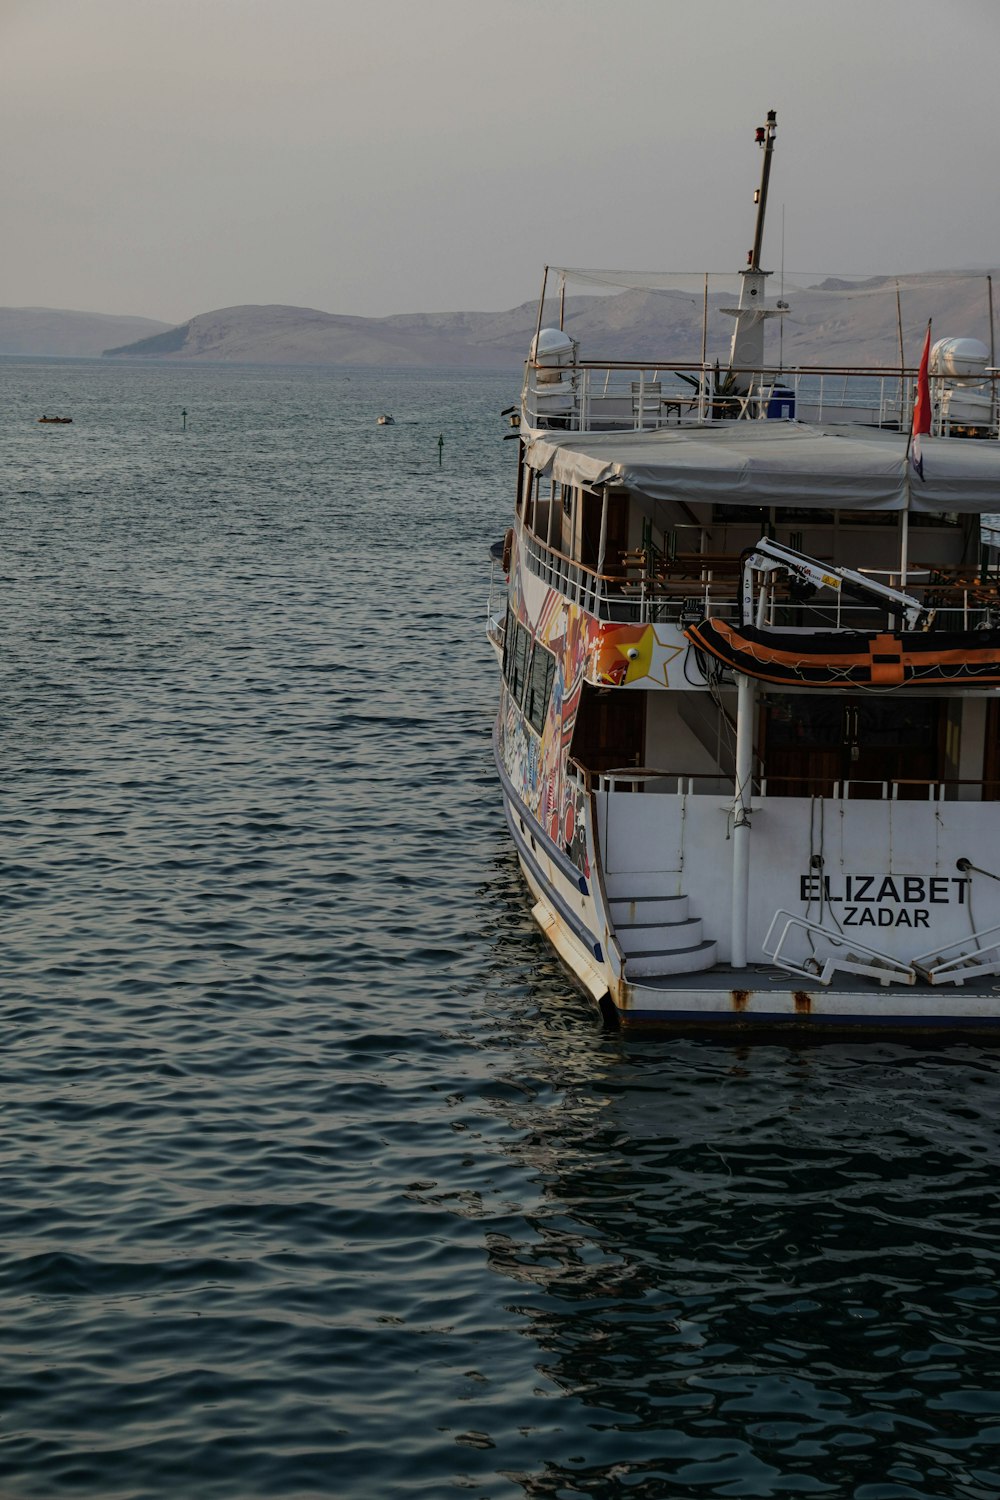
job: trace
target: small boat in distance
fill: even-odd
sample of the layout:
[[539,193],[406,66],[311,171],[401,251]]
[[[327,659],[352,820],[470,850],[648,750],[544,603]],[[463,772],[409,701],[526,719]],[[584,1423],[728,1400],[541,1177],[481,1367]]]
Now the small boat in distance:
[[[761,252],[776,115],[756,131],[763,159],[753,248],[735,286],[704,281],[701,327],[671,321],[659,352],[586,359],[577,337],[587,324],[566,282],[673,295],[671,276],[548,267],[524,370],[513,522],[491,552],[498,584],[488,609],[488,634],[497,656],[500,699],[493,744],[507,822],[540,931],[610,1021],[693,1031],[1000,1035],[1000,383],[989,281],[961,307],[977,336],[931,340],[931,324],[907,309],[915,361],[903,358],[903,298],[886,277],[884,328],[898,323],[900,352],[877,364],[840,348],[796,364],[767,349],[764,331],[789,310],[784,297],[767,299]],[[735,321],[727,360],[709,348],[709,308]]]
[[72,424],[74,418],[66,416],[52,416],[44,415],[37,419],[40,424],[61,425]]
[[389,414],[380,414],[377,419],[377,425],[384,426],[395,425],[395,420],[393,416]]

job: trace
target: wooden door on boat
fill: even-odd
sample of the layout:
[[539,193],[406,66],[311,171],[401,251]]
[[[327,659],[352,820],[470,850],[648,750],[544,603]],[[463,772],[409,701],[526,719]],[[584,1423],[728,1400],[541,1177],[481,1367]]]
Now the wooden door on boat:
[[983,801],[1000,800],[1000,702],[991,699],[986,706],[986,726],[984,742],[983,773]]
[[614,768],[639,766],[644,755],[646,692],[617,689],[598,689],[589,684],[584,684],[570,749],[571,756],[594,775]]
[[[605,572],[612,574],[621,572],[621,560],[629,545],[629,496],[623,493],[613,493],[608,496],[607,529],[605,543]],[[583,505],[581,523],[581,561],[585,566],[596,569],[599,556],[603,496],[585,491],[583,495]]]
[[894,792],[899,799],[926,800],[929,783],[945,776],[943,741],[944,718],[941,700],[896,697],[889,699],[857,695],[836,698],[801,695],[770,695],[763,714],[764,768],[769,795],[789,796],[832,795],[835,783],[850,783],[849,794],[852,799],[879,799]]

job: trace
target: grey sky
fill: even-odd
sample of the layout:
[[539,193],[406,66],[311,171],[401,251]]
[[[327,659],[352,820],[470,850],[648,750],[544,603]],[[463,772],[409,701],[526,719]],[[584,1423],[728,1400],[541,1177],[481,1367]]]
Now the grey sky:
[[181,320],[223,305],[280,302],[360,314],[510,307],[537,294],[543,263],[735,271],[750,247],[759,159],[753,130],[774,107],[779,123],[765,264],[778,269],[782,205],[788,271],[860,272],[996,266],[1000,241],[995,84],[1000,47],[1000,4],[992,0],[796,0],[766,6],[744,0],[159,0],[0,0],[0,195],[4,222],[0,304],[56,306]]

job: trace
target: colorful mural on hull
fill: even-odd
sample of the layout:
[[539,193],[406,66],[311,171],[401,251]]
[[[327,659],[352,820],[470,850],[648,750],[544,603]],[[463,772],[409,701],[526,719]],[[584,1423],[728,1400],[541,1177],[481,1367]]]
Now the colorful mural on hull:
[[584,873],[588,873],[582,790],[564,773],[582,688],[587,654],[586,617],[554,589],[547,590],[537,623],[528,617],[521,587],[520,572],[515,560],[509,597],[510,610],[555,656],[555,672],[546,719],[541,737],[531,729],[511,695],[505,691],[500,730],[501,748],[505,767],[517,791],[544,832]]
[[500,730],[501,751],[507,773],[538,824],[584,874],[589,874],[585,834],[584,791],[566,772],[570,746],[584,682],[615,687],[667,685],[667,665],[681,654],[683,647],[661,640],[654,626],[647,624],[621,624],[599,621],[555,589],[547,588],[537,620],[530,618],[525,601],[516,543],[508,602],[512,614],[555,655],[556,669],[548,711],[541,737],[533,731],[509,693],[504,693]]
[[661,638],[661,632],[652,624],[621,624],[597,621],[587,615],[591,630],[588,680],[600,685],[623,687],[639,683],[661,687],[669,687],[668,666],[684,653],[686,647]]

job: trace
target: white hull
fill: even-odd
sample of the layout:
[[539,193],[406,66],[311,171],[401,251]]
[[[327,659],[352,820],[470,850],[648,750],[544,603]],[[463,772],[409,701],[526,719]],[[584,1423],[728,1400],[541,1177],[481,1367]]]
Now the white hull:
[[[593,890],[581,891],[579,877],[569,875],[537,825],[525,817],[524,805],[505,794],[505,805],[523,876],[533,899],[532,916],[578,985],[626,1026],[655,1026],[688,1029],[794,1030],[803,1034],[849,1032],[940,1033],[958,1031],[1000,1036],[1000,978],[968,979],[962,986],[897,985],[843,975],[826,986],[784,973],[769,962],[753,963],[740,971],[723,962],[706,969],[647,977],[633,959],[617,970],[610,957],[611,936],[622,924],[605,925]],[[663,904],[686,900],[670,895],[658,898]],[[657,888],[650,878],[645,889]],[[722,918],[729,920],[722,901]]]

